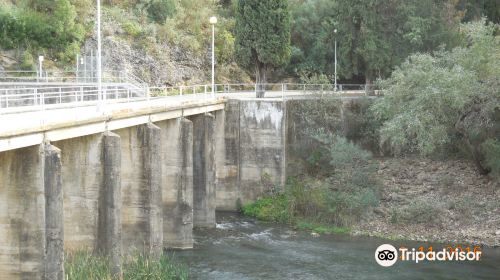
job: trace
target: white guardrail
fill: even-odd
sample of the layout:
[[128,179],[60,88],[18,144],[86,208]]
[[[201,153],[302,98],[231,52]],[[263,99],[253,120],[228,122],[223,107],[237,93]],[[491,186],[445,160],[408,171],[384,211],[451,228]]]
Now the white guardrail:
[[[257,85],[253,84],[217,84],[212,92],[212,85],[200,85],[165,87],[148,87],[144,84],[135,84],[126,83],[103,83],[102,88],[102,95],[98,94],[97,84],[81,83],[66,83],[62,86],[50,86],[54,83],[25,86],[21,83],[4,83],[0,83],[0,114],[43,110],[51,108],[60,108],[56,104],[63,105],[67,107],[90,106],[102,102],[123,102],[142,101],[159,98],[178,97],[188,95],[201,95],[205,99],[236,94],[255,94]],[[279,84],[263,84],[266,92],[278,94],[284,98],[286,94],[294,93],[298,95],[319,93],[324,94],[353,93],[367,95],[366,86],[359,84],[338,84],[336,90],[334,84],[293,84],[289,83]]]

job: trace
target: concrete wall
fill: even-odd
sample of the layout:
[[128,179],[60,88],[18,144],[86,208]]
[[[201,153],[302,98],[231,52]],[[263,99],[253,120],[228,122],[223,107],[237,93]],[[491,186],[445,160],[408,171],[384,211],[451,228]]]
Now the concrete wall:
[[40,279],[44,274],[45,226],[45,204],[43,174],[44,163],[39,146],[32,147],[0,153],[0,279]]
[[[216,161],[225,165],[217,167],[217,210],[236,210],[238,205],[245,204],[253,201],[264,194],[271,185],[284,185],[286,178],[286,134],[287,130],[286,121],[286,102],[279,100],[263,100],[250,99],[246,100],[231,100],[226,104],[224,132],[224,140],[216,143],[223,143],[224,148],[216,147]],[[263,177],[270,181],[268,184],[262,182]],[[218,129],[216,133],[222,133],[222,129]]]
[[264,184],[259,184],[263,176],[268,177],[275,185],[284,185],[286,173],[285,171],[286,117],[285,103],[281,101],[262,101],[252,100],[246,101],[244,100],[240,102],[240,150],[239,174],[241,198],[243,204],[253,201],[265,192]]

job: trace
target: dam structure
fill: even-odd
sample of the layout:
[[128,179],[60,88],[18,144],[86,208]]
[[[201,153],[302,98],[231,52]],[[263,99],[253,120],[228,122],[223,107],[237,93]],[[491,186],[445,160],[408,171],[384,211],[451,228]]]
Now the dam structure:
[[289,152],[291,124],[287,119],[292,102],[299,102],[313,92],[323,94],[339,94],[325,88],[310,90],[301,85],[273,85],[265,98],[256,99],[252,86],[246,89],[222,85],[213,90],[206,86],[173,88],[149,88],[138,93],[126,88],[110,87],[103,96],[79,86],[74,85],[52,91],[32,86],[26,87],[1,88],[0,96],[0,279],[64,279],[64,252],[88,250],[109,255],[114,273],[121,273],[121,257],[129,252],[138,251],[158,256],[165,248],[182,249],[193,248],[193,227],[215,228],[215,210],[234,211],[240,205],[254,201],[265,192],[262,181],[264,175],[278,185],[284,185],[287,175],[287,157]]

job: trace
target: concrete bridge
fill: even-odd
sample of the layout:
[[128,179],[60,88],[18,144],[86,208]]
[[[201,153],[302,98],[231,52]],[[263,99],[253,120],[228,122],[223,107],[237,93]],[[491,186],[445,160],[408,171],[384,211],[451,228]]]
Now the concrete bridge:
[[0,115],[0,279],[63,279],[64,252],[83,249],[101,252],[109,255],[115,272],[121,271],[121,255],[133,249],[157,255],[165,248],[187,249],[193,247],[192,227],[215,227],[215,210],[235,210],[238,204],[253,201],[264,192],[261,182],[263,175],[269,176],[275,184],[284,184],[287,173],[286,164],[289,127],[287,116],[294,106],[289,106],[294,96],[303,96],[307,92],[298,90],[285,90],[269,92],[266,99],[255,99],[252,91],[206,93],[154,98],[150,96],[133,100],[109,100],[104,109],[96,106],[98,101],[85,101],[76,99],[72,102],[49,104],[34,103],[11,107]]

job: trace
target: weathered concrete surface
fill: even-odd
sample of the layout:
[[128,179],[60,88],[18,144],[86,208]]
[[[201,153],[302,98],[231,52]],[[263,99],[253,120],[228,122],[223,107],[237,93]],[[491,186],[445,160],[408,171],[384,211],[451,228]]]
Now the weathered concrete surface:
[[273,184],[278,185],[284,185],[286,178],[285,162],[286,138],[286,116],[285,103],[281,101],[265,100],[240,100],[239,164],[239,172],[240,190],[242,203],[252,202],[266,191],[264,184],[260,183],[263,178]]
[[31,147],[0,153],[0,273],[0,279],[42,279],[44,275],[45,235],[45,199],[43,177],[43,167],[44,161],[38,145]]
[[108,255],[111,261],[112,269],[113,274],[120,276],[122,272],[121,266],[122,244],[122,234],[121,211],[122,207],[121,180],[121,176],[122,172],[121,167],[121,138],[116,134],[109,132],[105,132],[103,136],[102,147],[102,152],[103,180],[99,198],[98,247],[102,252]]
[[193,211],[193,217],[194,227],[201,227],[214,228],[216,223],[215,218],[216,203],[215,182],[215,137],[214,133],[215,121],[215,117],[210,114],[202,114],[191,117],[193,124]]
[[144,145],[142,149],[143,155],[143,179],[147,187],[148,201],[146,208],[148,216],[148,239],[146,243],[149,248],[149,253],[155,257],[159,257],[163,250],[163,222],[162,199],[162,186],[161,181],[162,177],[161,154],[161,132],[160,128],[151,123],[140,126],[138,132],[141,141]]
[[57,148],[49,144],[45,144],[43,153],[44,157],[44,174],[45,206],[45,235],[46,239],[45,248],[45,279],[64,280],[64,249],[63,194],[61,172],[62,168],[61,163],[61,151]]
[[70,139],[53,143],[53,145],[61,149],[62,163],[62,176],[64,200],[64,246],[66,251],[73,251],[84,248],[97,248],[98,214],[98,204],[100,192],[103,181],[103,166],[101,158],[102,152],[102,134],[95,134],[89,136]]
[[193,122],[183,118],[165,121],[157,123],[161,130],[161,136],[162,148],[161,153],[162,173],[162,189],[163,221],[164,247],[168,248],[183,249],[193,248],[193,234],[192,236],[193,225]]
[[226,109],[215,112],[216,122],[215,132],[216,136],[216,151],[215,155],[216,165],[216,203],[217,210],[224,211],[233,211],[238,210],[238,201],[240,200],[239,177],[239,154],[240,149],[239,144],[239,131],[240,123],[239,100],[229,100],[226,104]]
[[143,149],[145,145],[140,139],[138,126],[115,131],[116,134],[120,136],[121,140],[121,149],[122,153],[121,160],[121,187],[122,207],[121,211],[122,227],[122,240],[123,248],[127,251],[131,251],[138,250],[142,252],[146,244],[149,240],[149,218],[148,214],[149,198],[147,181],[143,175],[144,168]]

